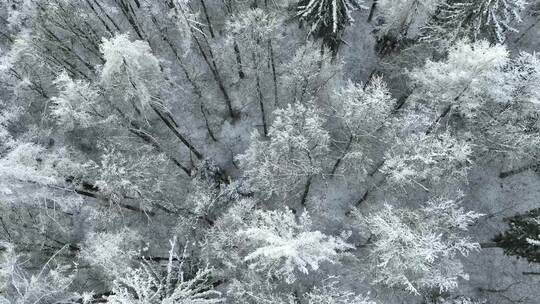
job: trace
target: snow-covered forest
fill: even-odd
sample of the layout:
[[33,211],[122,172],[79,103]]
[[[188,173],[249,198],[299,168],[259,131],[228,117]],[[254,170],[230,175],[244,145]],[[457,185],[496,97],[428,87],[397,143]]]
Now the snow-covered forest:
[[0,0],[0,304],[217,304],[540,304],[540,0]]

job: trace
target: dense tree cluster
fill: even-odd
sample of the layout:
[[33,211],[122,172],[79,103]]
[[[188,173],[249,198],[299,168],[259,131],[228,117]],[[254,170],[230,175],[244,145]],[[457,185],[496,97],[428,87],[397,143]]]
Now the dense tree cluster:
[[[518,0],[376,0],[372,2],[352,0],[222,0],[3,0],[0,4],[0,303],[57,303],[166,304],[261,303],[356,304],[393,303],[402,296],[410,303],[484,303],[459,286],[470,277],[465,261],[484,247],[500,247],[507,254],[540,263],[540,208],[507,219],[508,227],[487,246],[470,230],[486,213],[472,195],[468,177],[502,162],[501,179],[540,167],[540,56],[504,42],[521,29],[522,21],[538,24],[537,2]],[[348,47],[345,36],[358,38],[349,26],[369,26],[377,59],[361,58],[367,66],[376,60],[375,69],[364,82],[350,80],[343,50]]]

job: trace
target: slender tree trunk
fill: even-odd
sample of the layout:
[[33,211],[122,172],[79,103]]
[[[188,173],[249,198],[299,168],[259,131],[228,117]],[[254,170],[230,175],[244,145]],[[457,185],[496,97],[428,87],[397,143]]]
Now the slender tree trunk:
[[236,41],[234,41],[234,46],[233,46],[235,54],[236,61],[237,65],[238,73],[240,79],[244,79],[245,78],[245,74],[243,71],[241,55],[238,45]]
[[492,248],[498,248],[501,246],[496,242],[490,241],[488,242],[484,242],[480,243],[480,247],[483,249]]
[[361,198],[355,203],[356,208],[357,207],[361,205],[367,198],[370,192],[370,190],[366,190],[368,191],[365,191]]
[[205,120],[205,125],[209,134],[209,135],[214,142],[216,142],[218,141],[213,132],[209,124],[209,123],[206,112],[207,111],[204,106],[204,104],[201,99],[200,105],[200,109],[203,116],[204,122]]
[[[100,52],[99,45],[101,42],[101,38],[103,35],[97,33],[92,25],[85,21],[81,24],[72,22],[68,19],[62,19],[66,26],[66,30],[70,31],[83,47],[91,53],[94,54],[97,59],[104,63],[103,59]],[[67,15],[72,12],[66,10],[64,6],[59,4],[57,8]],[[103,21],[102,20],[99,15],[96,14],[99,20]],[[96,13],[92,5],[92,10]],[[88,4],[88,0],[86,0]],[[83,28],[84,30],[80,29]]]
[[344,151],[341,157],[339,157],[335,163],[331,172],[332,175],[334,175],[342,161],[349,151],[353,141],[354,137],[355,136],[351,135],[350,136]]
[[176,129],[177,125],[170,115],[165,115],[158,109],[153,105],[152,104],[152,109],[173,133],[198,159],[202,159],[204,158],[202,154]]
[[[93,65],[88,62],[81,57],[72,47],[66,45],[65,41],[61,39],[48,28],[45,25],[39,28],[44,31],[44,32],[51,40],[56,42],[56,44],[61,51],[67,56],[71,55],[84,65],[90,72],[94,71]],[[78,70],[74,64],[70,63],[64,59],[61,60],[73,68]],[[90,79],[86,74],[79,70],[80,72],[85,78]]]
[[[260,83],[260,79],[258,69],[258,67],[255,71],[257,93],[261,112],[261,115],[263,127],[264,136],[267,137],[268,135],[267,123],[266,118],[264,104],[264,99],[261,88]],[[253,54],[253,60],[254,64],[257,64],[255,56],[255,54]]]
[[[518,38],[514,40],[514,43],[518,43],[531,29],[537,26],[540,22],[540,17],[539,15],[539,19],[531,25],[524,31],[522,32]],[[503,43],[504,45],[504,42]]]
[[374,68],[370,73],[367,78],[365,82],[364,81],[363,89],[365,90],[370,83],[372,79],[377,71],[377,68]]
[[5,224],[2,217],[0,215],[0,222],[7,236],[9,241],[12,241],[12,237],[9,231],[9,230]]
[[201,6],[203,10],[204,15],[208,25],[209,32],[211,36],[212,39],[215,39],[215,36],[212,24],[210,17],[208,13],[207,7],[204,0],[200,0]]
[[[149,216],[153,216],[156,214],[153,212],[144,210],[135,206],[134,206],[127,204],[116,202],[114,204],[125,209],[137,212],[143,213]],[[97,193],[94,193],[86,190],[78,189],[73,190],[78,194],[89,197],[95,198],[99,201],[107,202],[108,204],[108,199],[103,197]]]
[[226,0],[221,0],[223,4],[223,5],[225,8],[227,13],[230,15],[232,14],[232,2],[233,1],[229,2]]
[[499,175],[500,178],[507,178],[517,174],[519,174],[529,170],[538,171],[536,170],[540,169],[540,163],[534,163],[532,164],[526,165],[522,167],[515,169],[514,169],[507,171],[501,172]]
[[121,32],[121,30],[117,23],[114,21],[102,6],[99,2],[99,0],[93,0],[94,3],[101,11],[111,23],[115,27],[116,31]]
[[212,53],[210,49],[210,57],[206,54],[199,40],[192,29],[190,29],[192,38],[193,38],[201,55],[202,55],[205,62],[210,70],[213,77],[217,84],[219,89],[222,93],[230,116],[234,118],[235,117],[234,112],[232,106],[232,102],[226,89],[223,81],[220,75],[214,60]]
[[368,23],[372,21],[373,16],[377,6],[377,1],[379,0],[373,0],[370,10],[369,15],[367,21]]
[[167,156],[170,160],[190,177],[191,177],[191,170],[184,166],[175,158],[167,153],[162,147],[160,143],[152,136],[147,132],[143,130],[139,124],[135,121],[130,119],[116,106],[111,103],[111,105],[113,108],[128,125],[126,126],[128,131],[133,134],[140,138],[145,142],[152,146],[157,152],[162,153]]
[[230,117],[234,118],[235,116],[234,111],[232,107],[232,102],[226,89],[224,83],[218,70],[214,59],[211,50],[209,50],[210,54],[210,57],[206,55],[206,54],[200,42],[193,31],[193,30],[190,31],[199,50],[210,70],[212,74],[214,79],[218,85],[218,87],[222,93],[229,113]]
[[304,191],[301,198],[301,205],[305,208],[306,206],[306,202],[309,192],[312,182],[312,176],[310,176],[307,181],[305,186]]
[[91,81],[91,79],[84,73],[70,63],[62,59],[60,59],[55,56],[53,56],[54,52],[52,52],[49,48],[45,48],[45,52],[43,52],[43,58],[49,62],[46,62],[52,66],[57,66],[63,69],[68,73],[71,78],[76,78],[80,77],[84,78],[89,81]]
[[[354,206],[357,207],[361,205],[368,197],[368,196],[372,190],[376,187],[380,185],[385,182],[386,177],[384,175],[381,180],[367,189],[359,200],[355,202]],[[382,159],[368,175],[369,177],[373,177],[379,170],[384,164],[386,162]],[[349,211],[346,215],[350,215]]]
[[15,42],[14,41],[13,38],[12,38],[7,34],[5,33],[0,31],[0,35],[5,38],[11,43]]
[[[50,98],[41,85],[34,82],[35,81],[30,80],[30,88],[45,99],[50,99]],[[11,68],[9,70],[15,78],[16,78],[21,81],[23,81],[23,78],[15,69]]]
[[[201,89],[190,74],[182,59],[178,53],[178,51],[174,45],[170,40],[166,34],[160,32],[162,38],[169,46],[172,51],[184,74],[186,78],[190,84],[195,94],[199,100],[202,114],[205,121],[205,125],[210,136],[213,141],[217,141],[217,140],[209,124],[206,113],[206,108],[204,104],[202,93]],[[157,29],[157,21],[154,15],[152,17],[153,22]]]
[[[13,43],[14,41],[14,39],[6,32],[0,31],[0,36],[2,36],[7,39],[10,43]],[[7,29],[7,24],[9,23],[7,19],[6,19],[1,16],[0,17],[0,21],[5,24],[2,27],[6,29]]]
[[219,81],[218,82],[220,86],[220,88],[227,96],[228,103],[228,107],[229,107],[232,114],[232,108],[231,101],[227,92],[226,93],[225,85],[223,81],[219,72],[219,70],[211,45],[206,36],[203,35],[203,39],[205,40],[208,50],[209,56],[210,57],[214,72],[216,76]]
[[447,105],[443,111],[439,116],[434,123],[433,122],[425,133],[426,135],[430,134],[443,118],[445,118],[450,112],[454,104],[456,104],[464,93],[469,89],[470,83],[468,83],[460,93],[453,99],[453,103]]
[[135,33],[140,40],[146,40],[143,32],[139,25],[136,21],[134,11],[130,4],[125,0],[116,0],[115,2],[117,3],[121,11],[126,19],[133,29],[134,29]]
[[156,151],[160,153],[163,153],[177,166],[189,176],[191,176],[191,170],[181,164],[178,160],[167,153],[165,151],[157,141],[151,136],[145,132],[135,126],[132,126],[132,127],[128,129],[131,133],[137,136],[152,146],[153,146]]
[[425,133],[427,135],[429,135],[438,125],[442,119],[446,117],[451,110],[452,109],[452,105],[448,105],[432,124],[429,126]]
[[270,57],[270,61],[272,72],[273,79],[274,95],[274,104],[276,108],[278,105],[278,90],[277,77],[275,64],[273,48],[271,39],[270,41],[269,39],[268,44]]
[[[151,108],[180,141],[199,159],[203,159],[203,156],[177,129],[178,125],[172,116],[168,113],[164,113],[153,104],[151,104]],[[133,106],[138,114],[141,115],[141,111],[132,103]],[[137,91],[137,87],[135,83],[131,82],[132,87]],[[127,65],[125,61],[124,59],[124,64]],[[155,98],[158,99],[160,98]]]
[[410,93],[408,93],[398,99],[397,103],[392,112],[394,114],[398,112],[405,104],[407,100],[410,95]]

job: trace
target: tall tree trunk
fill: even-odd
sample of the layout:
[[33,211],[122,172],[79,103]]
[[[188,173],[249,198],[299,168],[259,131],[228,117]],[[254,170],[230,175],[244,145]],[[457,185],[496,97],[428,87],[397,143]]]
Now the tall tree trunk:
[[177,159],[165,152],[165,151],[161,146],[155,139],[140,128],[132,123],[130,124],[133,126],[127,129],[133,134],[137,136],[155,148],[156,152],[163,153],[177,166],[189,176],[191,176],[191,170],[181,164]]
[[309,177],[307,181],[305,186],[304,191],[301,198],[301,205],[304,207],[306,207],[306,202],[310,189],[312,182],[312,176],[309,176]]
[[446,117],[451,110],[452,109],[452,105],[448,105],[432,124],[429,126],[425,133],[427,135],[429,135],[438,125],[442,119]]
[[269,39],[268,44],[270,57],[270,61],[272,72],[273,81],[274,95],[274,106],[277,107],[278,105],[278,90],[277,77],[275,63],[273,48],[271,39],[270,41]]
[[[165,33],[159,31],[163,40],[168,44],[181,68],[186,78],[190,84],[194,93],[200,101],[200,106],[203,117],[205,121],[205,125],[210,136],[213,141],[217,141],[216,137],[210,127],[207,117],[206,112],[206,108],[203,100],[202,91],[198,85],[190,74],[187,68],[173,43]],[[152,15],[152,20],[157,29],[158,28],[157,23],[157,19]]]
[[445,118],[450,112],[453,107],[453,105],[457,103],[463,94],[467,91],[470,86],[470,82],[469,82],[458,95],[454,98],[452,103],[446,106],[442,113],[439,116],[434,123],[432,123],[425,133],[426,135],[430,134],[443,118]]
[[[540,15],[537,20],[526,29],[522,32],[518,38],[514,40],[514,44],[518,43],[531,29],[537,26],[540,22]],[[504,44],[504,43],[505,42],[501,43]],[[505,40],[506,42],[506,39]]]
[[175,121],[173,120],[171,116],[163,113],[153,105],[152,106],[153,110],[165,124],[182,143],[196,156],[199,160],[204,158],[202,154],[176,129],[177,125]]
[[203,116],[204,122],[205,120],[205,125],[209,134],[209,135],[214,142],[216,142],[218,141],[213,132],[209,124],[206,111],[207,111],[202,100],[201,99],[200,105],[200,109]]
[[379,0],[373,0],[368,17],[367,21],[368,23],[372,21],[373,16],[377,6],[377,1]]
[[353,141],[354,137],[355,136],[351,135],[350,136],[344,151],[342,154],[335,163],[331,172],[332,175],[334,175],[342,161],[349,151]]
[[234,46],[233,46],[235,54],[236,63],[237,63],[238,74],[240,79],[244,79],[245,78],[245,74],[243,71],[241,55],[238,45],[236,41],[234,41]]
[[207,42],[209,49],[209,57],[205,52],[203,48],[195,34],[191,28],[191,34],[199,50],[210,70],[212,74],[214,79],[218,85],[219,90],[222,92],[230,117],[234,118],[236,116],[233,109],[232,105],[232,101],[227,91],[223,80],[220,74],[212,52],[209,44]]
[[142,139],[144,141],[154,147],[157,152],[165,154],[170,160],[189,176],[191,176],[191,170],[184,166],[175,158],[167,153],[162,147],[160,143],[152,136],[140,126],[137,122],[133,120],[128,118],[123,111],[122,111],[116,106],[111,103],[111,105],[113,108],[127,124],[127,130],[131,133]]
[[[177,129],[178,125],[172,116],[168,112],[164,112],[153,104],[151,104],[151,107],[154,112],[169,129],[199,160],[204,158],[202,154],[187,140],[185,136],[180,133]],[[140,116],[141,112],[133,103],[133,105],[136,111]],[[132,87],[137,91],[137,87],[135,83],[131,82]],[[124,62],[125,64],[125,59]],[[158,99],[160,98],[155,98]]]
[[11,43],[15,42],[14,41],[12,37],[7,34],[3,32],[0,31],[0,36],[4,37],[6,39]]
[[[359,200],[356,201],[354,205],[356,207],[360,206],[368,197],[368,196],[372,190],[379,186],[383,183],[385,182],[385,176],[383,176],[381,180],[367,189]],[[368,174],[369,177],[373,177],[385,163],[384,159],[378,163],[373,170],[369,173]],[[350,212],[348,212],[347,215],[350,215]]]
[[210,17],[208,13],[207,7],[204,0],[200,0],[201,6],[202,6],[204,15],[208,25],[209,32],[211,36],[212,40],[213,38],[214,40],[215,36],[212,24]]
[[114,2],[116,2],[122,13],[135,32],[135,33],[140,40],[146,40],[143,32],[142,29],[137,22],[135,16],[134,11],[129,2],[126,2],[129,0],[117,0]]
[[489,241],[490,242],[485,242],[479,243],[481,248],[483,249],[492,248],[498,248],[500,247],[498,243],[497,242]]
[[114,21],[102,6],[99,2],[99,0],[93,0],[94,4],[98,7],[105,16],[111,23],[115,27],[116,31],[121,32],[121,30],[117,23]]
[[[210,58],[206,54],[199,40],[194,36],[193,36],[199,51],[203,57],[205,62],[209,68],[214,79],[218,85],[218,87],[222,94],[224,98],[229,115],[234,118],[235,116],[232,106],[232,102],[226,89],[223,81],[217,69],[215,69],[216,65],[212,63]],[[194,33],[191,34],[194,35]]]
[[499,177],[503,179],[506,178],[510,177],[514,175],[522,173],[529,170],[538,171],[536,170],[540,169],[540,163],[533,163],[518,168],[507,171],[501,172],[499,175]]
[[376,67],[370,72],[370,73],[367,78],[365,82],[364,83],[363,89],[366,89],[367,87],[371,82],[371,81],[378,71]]
[[[245,74],[243,71],[241,55],[238,44],[234,39],[233,49],[235,53],[235,57],[238,71],[238,74],[240,79],[244,79],[245,78]],[[230,15],[232,15],[232,8],[230,3],[228,3],[224,0],[222,0],[223,5],[225,6],[226,12]]]
[[[257,67],[256,71],[255,69],[256,84],[258,99],[260,107],[263,127],[264,136],[267,137],[268,135],[267,123],[266,118],[264,104],[264,98],[262,92],[261,86],[260,85],[259,68]],[[256,57],[254,53],[252,54],[253,62],[253,63],[257,65]]]

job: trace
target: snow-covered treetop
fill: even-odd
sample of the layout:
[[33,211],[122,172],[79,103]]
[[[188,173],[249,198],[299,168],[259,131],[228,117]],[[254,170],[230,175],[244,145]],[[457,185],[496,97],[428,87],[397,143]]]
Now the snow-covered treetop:
[[336,99],[336,113],[339,118],[343,120],[352,133],[357,136],[366,136],[372,133],[382,126],[389,115],[394,105],[395,101],[381,77],[374,77],[365,87],[361,84],[357,84],[350,81],[344,87],[339,89],[333,97]]
[[117,95],[127,101],[131,99],[135,99],[139,101],[141,107],[145,109],[156,98],[159,92],[159,84],[162,79],[160,70],[159,61],[152,53],[152,51],[148,43],[144,41],[130,41],[128,34],[120,34],[110,39],[103,39],[103,43],[100,47],[105,63],[102,69],[101,76],[101,81],[102,85],[112,91],[120,90]]
[[119,276],[124,276],[131,266],[133,262],[133,258],[137,256],[140,252],[140,239],[133,230],[123,229],[121,231],[115,232],[99,232],[88,235],[87,239],[81,250],[81,257],[86,261],[92,265],[99,268],[105,277],[113,279]]
[[267,40],[275,36],[275,33],[280,31],[281,18],[274,14],[270,14],[259,8],[255,8],[255,9],[244,11],[233,20],[230,20],[227,24],[227,33],[239,40],[255,43],[263,43]]
[[73,80],[65,71],[58,76],[55,83],[59,90],[59,96],[51,98],[52,104],[52,115],[56,117],[59,125],[68,130],[72,130],[78,127],[83,128],[89,127],[99,122],[95,119],[100,116],[98,103],[100,98],[99,91],[87,82],[80,80]]
[[433,199],[424,203],[418,208],[397,208],[387,204],[379,211],[360,217],[362,221],[370,231],[372,240],[368,246],[370,253],[369,257],[375,282],[386,286],[402,288],[413,294],[418,294],[431,289],[437,289],[441,292],[451,291],[457,287],[459,277],[467,280],[468,276],[460,261],[460,256],[466,256],[471,252],[479,249],[479,244],[462,235],[475,220],[479,218],[480,214],[470,211],[466,211],[455,202],[441,197]]
[[254,189],[268,196],[275,194],[283,196],[292,195],[291,190],[303,182],[305,178],[322,173],[322,159],[327,154],[330,135],[323,127],[324,119],[311,102],[305,105],[297,102],[284,108],[274,111],[275,119],[269,131],[269,140],[260,139],[257,133],[253,134],[251,144],[244,154],[238,156],[241,165],[244,169],[245,176]]
[[436,135],[426,135],[422,133],[420,134],[412,134],[405,138],[400,138],[396,139],[396,144],[389,149],[385,156],[385,162],[381,170],[397,186],[410,185],[415,186],[419,186],[424,189],[428,189],[432,185],[437,185],[438,188],[452,180],[459,181],[465,179],[471,162],[472,149],[471,145],[464,140],[460,140],[452,136],[448,133],[444,133]]
[[256,211],[251,225],[240,231],[238,233],[248,239],[254,251],[245,256],[244,260],[249,263],[251,269],[282,279],[289,283],[293,283],[297,278],[298,273],[308,274],[312,271],[317,271],[322,262],[335,263],[340,252],[354,247],[345,242],[346,236],[340,237],[335,237],[327,235],[319,231],[312,231],[310,218],[306,212],[298,220],[290,209],[272,211]]
[[293,103],[297,101],[304,102],[317,98],[318,94],[327,87],[333,89],[331,80],[337,74],[341,68],[341,62],[332,62],[331,57],[327,49],[323,48],[321,53],[321,47],[309,39],[305,45],[301,45],[296,51],[290,61],[286,63],[280,81],[283,85],[286,94],[283,98],[283,103]]
[[522,15],[530,4],[529,0],[478,0],[474,1],[464,0],[452,0],[441,2],[438,12],[432,19],[426,27],[423,39],[432,40],[436,40],[446,45],[450,44],[459,39],[466,38],[475,40],[480,39],[488,39],[491,41],[501,43],[505,41],[508,32],[517,32],[516,25],[522,21]]
[[309,32],[318,38],[322,38],[325,44],[334,51],[339,47],[342,33],[347,25],[353,21],[351,13],[354,10],[361,7],[364,2],[363,0],[302,0],[298,2],[297,15],[302,21],[306,22],[309,28]]
[[467,115],[474,115],[474,111],[480,107],[490,103],[507,103],[511,98],[511,88],[508,82],[508,77],[504,70],[509,61],[509,54],[505,46],[499,45],[492,46],[486,41],[470,43],[463,40],[455,44],[449,51],[448,57],[445,61],[435,62],[428,60],[423,68],[413,70],[410,75],[416,87],[415,98],[423,101],[439,111],[446,106],[452,106],[458,109],[460,113]]

